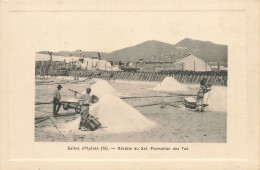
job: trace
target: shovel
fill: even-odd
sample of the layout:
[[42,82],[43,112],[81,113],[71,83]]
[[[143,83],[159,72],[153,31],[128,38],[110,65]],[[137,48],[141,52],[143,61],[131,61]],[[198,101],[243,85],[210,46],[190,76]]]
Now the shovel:
[[209,94],[207,98],[205,106],[208,106],[207,101],[208,103],[208,99],[210,95],[210,91],[209,90]]

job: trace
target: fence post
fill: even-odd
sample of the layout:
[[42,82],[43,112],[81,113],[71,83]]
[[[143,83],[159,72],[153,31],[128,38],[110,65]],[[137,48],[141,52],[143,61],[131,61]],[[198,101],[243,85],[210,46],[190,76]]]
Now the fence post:
[[196,84],[197,79],[198,75],[195,75],[193,78],[192,83],[195,84]]
[[194,83],[197,84],[198,80],[200,76],[201,75],[197,75],[197,76]]

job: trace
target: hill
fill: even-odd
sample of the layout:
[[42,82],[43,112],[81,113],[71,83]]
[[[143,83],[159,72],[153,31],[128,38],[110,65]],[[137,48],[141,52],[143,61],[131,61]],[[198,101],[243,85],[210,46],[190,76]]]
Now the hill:
[[[211,43],[213,42],[205,41],[194,40],[186,38],[175,45],[154,40],[147,41],[136,45],[118,50],[108,53],[100,52],[101,58],[110,61],[137,61],[141,59],[146,60],[154,60],[152,61],[158,60],[162,61],[169,60],[176,60],[189,53],[191,53],[201,59],[208,62],[210,61],[215,62],[219,61],[225,64],[227,63],[228,47],[227,45],[222,45]],[[70,55],[75,56],[79,56],[79,50],[74,51],[67,51],[53,52],[53,55],[68,56]],[[94,56],[97,56],[97,52],[82,51],[82,56],[90,58]],[[46,51],[42,51],[38,53],[49,53]]]
[[140,59],[149,60],[171,60],[171,59],[175,60],[182,57],[189,53],[191,53],[201,59],[205,61],[210,61],[217,62],[219,59],[221,63],[227,63],[227,49],[228,49],[227,45],[219,45],[208,41],[204,41],[194,40],[186,38],[174,45],[158,41],[153,40],[142,43],[135,46],[129,47],[109,53],[106,56],[108,60],[117,61],[131,61],[135,60],[136,61]]
[[210,61],[217,62],[218,60],[219,59],[221,63],[227,63],[228,47],[227,45],[219,45],[208,41],[204,41],[194,40],[186,38],[186,39],[183,40],[179,42],[174,46],[177,47],[186,47],[188,52],[191,53],[196,56],[205,61]]
[[118,60],[125,61],[130,61],[142,59],[148,59],[148,58],[153,56],[157,56],[161,54],[172,54],[174,51],[174,46],[170,44],[158,41],[152,40],[151,41],[147,41],[137,45],[130,47],[124,48],[120,50],[115,51],[108,54],[107,55],[106,57],[111,60],[114,61],[120,61]]

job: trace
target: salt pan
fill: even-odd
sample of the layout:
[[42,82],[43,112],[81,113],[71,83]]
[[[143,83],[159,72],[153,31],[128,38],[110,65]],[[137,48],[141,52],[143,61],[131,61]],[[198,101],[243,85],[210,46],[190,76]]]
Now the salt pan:
[[163,81],[154,88],[152,89],[155,91],[170,92],[184,92],[189,90],[185,87],[186,86],[180,83],[172,77],[166,77]]

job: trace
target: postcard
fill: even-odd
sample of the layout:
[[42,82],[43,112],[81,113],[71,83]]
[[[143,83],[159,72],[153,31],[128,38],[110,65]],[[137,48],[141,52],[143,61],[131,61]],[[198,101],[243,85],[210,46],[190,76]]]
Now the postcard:
[[158,1],[32,1],[1,1],[1,35],[2,39],[1,56],[1,169],[165,169],[259,169],[259,1],[174,1],[168,0]]

